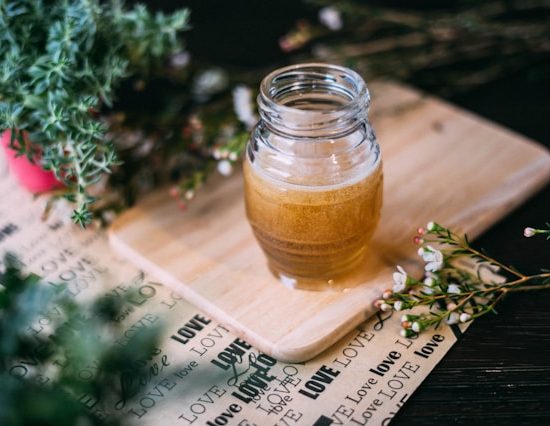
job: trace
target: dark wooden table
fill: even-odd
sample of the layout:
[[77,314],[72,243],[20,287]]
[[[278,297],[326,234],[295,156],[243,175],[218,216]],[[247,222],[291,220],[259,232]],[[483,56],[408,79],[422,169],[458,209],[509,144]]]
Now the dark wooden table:
[[[550,290],[511,295],[497,308],[499,315],[489,315],[476,321],[423,383],[399,413],[392,424],[399,425],[445,425],[449,424],[518,425],[550,425]],[[547,93],[550,85],[531,84],[526,76],[517,75],[480,89],[475,93],[451,100],[550,146],[548,115],[550,101]],[[522,231],[525,226],[543,227],[545,222],[550,222],[550,185],[487,232],[474,243],[478,247],[483,247],[487,252],[526,273],[536,273],[543,267],[550,269],[550,242],[542,238],[523,238]]]

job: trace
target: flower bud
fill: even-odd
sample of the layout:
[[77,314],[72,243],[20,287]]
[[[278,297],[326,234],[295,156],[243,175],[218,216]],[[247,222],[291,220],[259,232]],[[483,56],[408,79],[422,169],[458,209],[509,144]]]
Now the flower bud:
[[380,306],[380,310],[384,312],[387,312],[392,310],[392,309],[391,305],[387,304],[388,303],[384,303]]
[[399,311],[401,311],[403,308],[403,302],[401,301],[396,301],[393,306],[394,310]]
[[169,195],[174,198],[175,198],[179,197],[180,193],[180,189],[176,186],[172,186],[169,190]]
[[418,333],[422,331],[423,327],[422,327],[421,323],[414,321],[411,327],[411,328],[414,332]]
[[530,227],[526,227],[523,232],[524,236],[528,238],[532,237],[537,233],[535,228]]
[[415,236],[413,239],[414,244],[418,245],[423,243],[425,241],[419,236]]
[[392,290],[388,289],[387,289],[383,292],[382,297],[385,300],[390,299],[393,294]]
[[435,283],[435,281],[433,277],[429,276],[426,278],[425,278],[423,282],[425,286],[432,287]]

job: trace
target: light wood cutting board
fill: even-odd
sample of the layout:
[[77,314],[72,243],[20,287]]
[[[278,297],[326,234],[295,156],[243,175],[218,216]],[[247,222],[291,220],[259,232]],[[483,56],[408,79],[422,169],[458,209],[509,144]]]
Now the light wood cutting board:
[[431,220],[468,233],[473,239],[547,183],[550,177],[550,153],[543,148],[521,136],[444,102],[395,83],[380,82],[372,84],[373,104],[371,116],[383,154],[385,181],[382,219],[371,244],[377,254],[366,262],[362,285],[340,292],[331,291],[317,292],[288,289],[276,281],[267,269],[265,259],[254,238],[245,217],[240,173],[227,180],[218,179],[201,192],[186,212],[180,211],[165,191],[159,192],[122,215],[110,228],[110,240],[113,247],[208,314],[229,327],[260,350],[286,362],[302,362],[320,353],[373,313],[372,303],[384,288],[391,287],[391,275],[397,263],[419,271],[420,267],[412,239],[417,227]]

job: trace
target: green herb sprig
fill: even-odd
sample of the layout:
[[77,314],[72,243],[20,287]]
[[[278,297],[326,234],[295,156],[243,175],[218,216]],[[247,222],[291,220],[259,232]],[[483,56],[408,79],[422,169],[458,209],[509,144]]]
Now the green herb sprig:
[[182,47],[177,39],[177,33],[187,28],[189,12],[186,8],[168,15],[161,13],[152,14],[143,6],[139,5],[130,10],[124,8],[121,1],[113,0],[104,4],[94,0],[0,0],[0,131],[11,130],[11,147],[39,164],[46,170],[52,170],[65,187],[64,196],[76,205],[72,217],[77,224],[85,227],[92,219],[89,208],[96,198],[90,194],[90,188],[119,163],[115,145],[106,136],[108,126],[99,118],[98,111],[103,105],[111,106],[115,89],[122,79],[136,73],[145,73],[162,62],[167,55],[180,51]]
[[122,312],[127,312],[138,293],[131,290],[123,295],[108,295],[82,304],[64,295],[62,284],[50,285],[35,275],[22,272],[22,266],[16,258],[8,255],[4,259],[0,276],[0,390],[0,424],[17,426],[36,425],[68,426],[78,424],[103,425],[116,425],[124,423],[126,410],[112,410],[112,403],[125,397],[121,386],[122,376],[130,372],[138,377],[146,373],[149,364],[143,361],[160,352],[158,348],[160,325],[149,327],[135,334],[122,346],[115,342],[125,328],[117,319]]

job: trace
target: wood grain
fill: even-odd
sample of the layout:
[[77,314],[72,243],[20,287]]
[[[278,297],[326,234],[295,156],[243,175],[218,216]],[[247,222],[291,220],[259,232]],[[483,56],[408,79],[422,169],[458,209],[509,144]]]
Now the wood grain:
[[521,136],[443,102],[394,83],[382,82],[372,85],[374,107],[371,115],[383,153],[385,177],[384,204],[381,223],[371,243],[377,254],[365,263],[362,284],[344,291],[309,292],[288,289],[277,282],[267,270],[264,258],[252,235],[244,214],[241,179],[239,174],[230,179],[214,182],[200,195],[187,212],[182,213],[164,192],[158,193],[120,217],[110,229],[110,241],[116,249],[210,315],[263,351],[283,361],[298,362],[311,358],[329,346],[372,313],[372,303],[382,289],[391,285],[391,274],[396,264],[420,269],[411,239],[417,226],[433,220],[476,236],[544,185],[550,177],[550,155],[545,149]]

